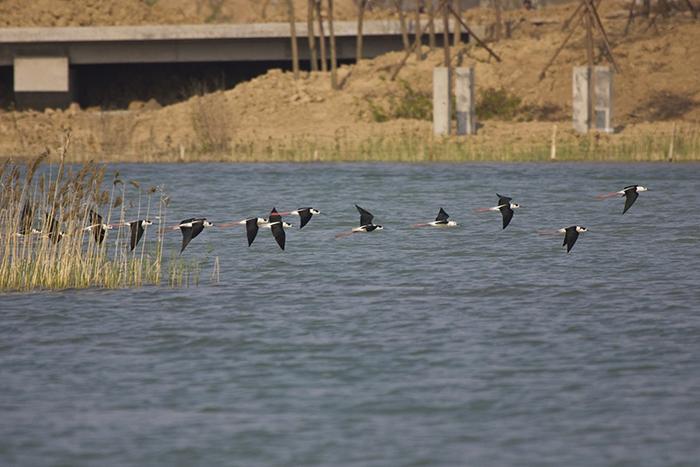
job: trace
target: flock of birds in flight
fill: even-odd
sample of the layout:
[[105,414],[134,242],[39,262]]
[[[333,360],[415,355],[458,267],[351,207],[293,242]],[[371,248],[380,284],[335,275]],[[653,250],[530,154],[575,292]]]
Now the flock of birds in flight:
[[[300,220],[300,229],[307,225],[314,215],[322,214],[320,210],[308,207],[287,212],[278,212],[274,207],[268,217],[253,217],[230,223],[220,224],[219,227],[233,227],[244,224],[246,231],[248,246],[252,245],[260,228],[269,229],[280,248],[285,250],[286,236],[284,229],[294,227],[283,220],[283,216],[298,216]],[[104,240],[106,231],[118,227],[130,227],[130,249],[133,251],[143,237],[146,227],[152,225],[152,221],[145,219],[115,224],[104,224],[102,216],[91,210],[90,215],[91,225],[82,229],[92,233],[96,242],[100,245]],[[182,221],[171,229],[180,231],[182,235],[181,254],[192,240],[213,224],[205,218],[190,218]],[[514,210],[520,208],[519,204],[513,202],[512,198],[498,194],[498,204],[493,207],[476,209],[477,212],[500,212],[502,216],[502,225],[504,230],[510,223],[514,214]],[[360,215],[360,225],[349,231],[337,234],[335,238],[342,238],[358,233],[367,233],[383,230],[383,225],[374,224],[374,216],[362,207],[355,205]],[[626,198],[622,214],[628,211],[638,198],[640,192],[649,191],[646,187],[639,185],[630,185],[619,191],[599,195],[597,199],[605,199],[620,196]],[[542,231],[541,234],[564,234],[563,248],[570,252],[580,235],[588,230],[578,224],[552,231]],[[441,207],[434,221],[413,224],[412,227],[429,227],[446,228],[459,226]],[[58,230],[58,222],[52,219],[49,226],[48,237],[57,243],[65,233]],[[25,235],[29,233],[43,233],[40,231],[26,227],[21,229],[18,235]],[[27,225],[25,219],[31,215],[25,206],[22,213],[22,225]]]

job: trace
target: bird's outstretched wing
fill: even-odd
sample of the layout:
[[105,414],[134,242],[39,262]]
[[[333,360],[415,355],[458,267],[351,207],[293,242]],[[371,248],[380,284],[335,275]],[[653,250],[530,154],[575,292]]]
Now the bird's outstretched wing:
[[144,228],[142,224],[142,221],[138,220],[130,223],[130,231],[131,235],[130,242],[130,248],[132,252],[140,241],[142,237],[144,232]]
[[304,227],[311,219],[313,215],[310,208],[299,209],[298,211],[300,218],[300,229]]
[[281,216],[276,209],[276,208],[273,207],[270,213],[268,220],[269,223],[279,222],[283,221]]
[[252,244],[258,232],[259,226],[258,228],[257,218],[251,218],[246,220],[246,231],[248,243],[248,247]]
[[361,217],[360,220],[360,226],[373,224],[372,223],[373,219],[374,216],[369,212],[362,208],[357,205],[355,205]]
[[571,228],[571,227],[566,229],[564,241],[562,246],[567,246],[567,253],[571,251],[579,236],[579,234],[575,227]]
[[274,237],[277,243],[283,251],[285,249],[285,245],[286,235],[283,226],[281,222],[278,222],[271,224],[271,230]]
[[514,212],[513,209],[511,209],[509,205],[505,205],[507,206],[501,206],[499,209],[502,215],[503,219],[503,229],[504,229],[508,226],[511,221],[513,217]]
[[623,214],[632,206],[638,197],[639,196],[638,192],[634,189],[630,189],[632,190],[626,190],[625,193],[625,204],[623,212]]
[[204,222],[200,220],[201,221],[193,221],[191,227],[181,226],[180,228],[182,232],[183,237],[181,251],[180,253],[182,253],[191,240],[198,236],[204,229]]
[[441,207],[437,216],[435,219],[435,221],[446,221],[449,219],[449,215],[445,212],[443,208]]
[[499,198],[499,206],[502,205],[510,205],[510,203],[512,200],[512,198],[510,197],[504,196],[497,193],[497,197]]

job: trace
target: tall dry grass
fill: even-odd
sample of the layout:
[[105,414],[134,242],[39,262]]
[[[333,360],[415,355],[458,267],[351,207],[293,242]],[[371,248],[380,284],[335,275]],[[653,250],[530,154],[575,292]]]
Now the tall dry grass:
[[[115,288],[159,284],[161,280],[167,199],[161,188],[153,187],[143,190],[137,182],[125,183],[117,174],[110,183],[105,178],[105,168],[88,162],[77,170],[66,164],[66,155],[70,142],[70,135],[66,135],[64,144],[59,151],[59,162],[57,166],[42,166],[48,153],[43,154],[24,166],[7,161],[0,168],[0,290],[25,290],[100,287]],[[140,244],[130,252],[130,231],[126,221],[154,218],[155,239],[147,226]],[[118,226],[111,230],[106,230],[104,241],[98,242],[93,230],[85,229],[96,222],[93,212],[100,213],[103,223]],[[127,209],[127,185],[130,192],[136,189],[136,200],[129,200]]]

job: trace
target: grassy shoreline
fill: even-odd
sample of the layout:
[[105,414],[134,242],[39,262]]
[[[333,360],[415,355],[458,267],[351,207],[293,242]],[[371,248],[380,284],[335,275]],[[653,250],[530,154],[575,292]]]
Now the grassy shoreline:
[[[329,135],[277,135],[263,134],[225,139],[217,142],[193,140],[176,146],[171,145],[143,144],[125,140],[119,145],[95,145],[94,134],[78,131],[74,133],[71,154],[71,163],[94,161],[105,163],[135,162],[150,163],[224,162],[239,163],[270,162],[394,162],[402,163],[521,162],[571,161],[576,162],[700,162],[700,124],[687,122],[661,122],[632,126],[614,134],[598,133],[579,135],[570,130],[570,122],[528,122],[520,123],[486,122],[476,136],[442,137],[432,135],[429,122],[405,121],[388,125],[378,124],[361,128],[348,127]],[[35,157],[39,148],[28,147],[9,154],[7,149],[0,151],[0,159],[24,160]],[[58,160],[58,153],[49,151],[49,160]]]

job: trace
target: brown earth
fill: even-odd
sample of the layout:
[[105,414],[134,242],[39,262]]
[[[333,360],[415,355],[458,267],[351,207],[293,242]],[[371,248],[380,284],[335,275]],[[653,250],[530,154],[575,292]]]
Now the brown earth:
[[[301,148],[325,148],[353,143],[356,151],[362,151],[362,141],[432,137],[430,120],[394,119],[382,123],[374,122],[372,108],[390,112],[403,95],[406,84],[426,101],[431,93],[432,68],[442,64],[443,52],[424,49],[425,60],[418,61],[412,55],[396,81],[390,81],[391,72],[404,55],[400,51],[339,69],[342,91],[332,91],[327,73],[304,73],[301,80],[294,80],[292,74],[274,70],[230,90],[216,92],[165,107],[132,105],[133,110],[105,112],[75,108],[62,111],[0,113],[0,155],[31,155],[56,144],[63,130],[72,129],[75,152],[105,159],[188,159],[201,156],[239,161],[242,150],[254,155],[274,148],[279,153]],[[570,131],[571,67],[584,64],[583,31],[578,31],[541,82],[537,76],[565,36],[560,27],[573,10],[575,3],[533,12],[511,11],[505,17],[517,25],[512,38],[488,43],[503,60],[499,64],[483,48],[469,45],[451,50],[453,58],[461,51],[463,64],[476,66],[477,94],[488,88],[501,88],[523,100],[513,123],[488,119],[470,144],[492,147],[533,145],[549,141],[553,122],[559,122],[559,137],[572,140],[577,137]],[[614,142],[670,133],[674,122],[696,129],[700,121],[700,21],[694,21],[689,14],[678,13],[646,30],[646,20],[638,19],[627,37],[622,34],[626,19],[623,2],[604,2],[600,11],[612,42],[614,55],[622,71],[615,75],[614,121],[619,133],[602,137]],[[494,12],[477,8],[466,15],[471,24],[491,24]]]
[[[287,12],[286,1],[278,0],[79,0],[0,0],[0,27],[21,27],[42,26],[46,27],[67,26],[125,25],[164,24],[237,23],[287,21]],[[353,0],[334,0],[334,18],[338,20],[355,19],[357,8]],[[307,0],[294,0],[295,16],[298,21],[305,21]],[[386,17],[389,13],[377,7],[368,10],[368,18],[377,18]]]

